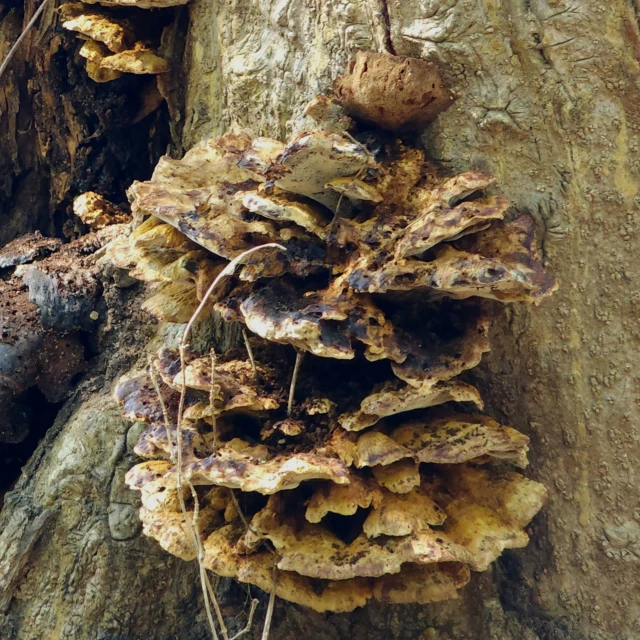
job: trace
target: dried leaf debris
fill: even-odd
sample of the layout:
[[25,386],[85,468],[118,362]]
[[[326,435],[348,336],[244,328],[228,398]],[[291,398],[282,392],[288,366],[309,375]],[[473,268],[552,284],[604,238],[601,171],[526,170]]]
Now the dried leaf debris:
[[[144,531],[177,557],[193,559],[197,554],[179,501],[189,504],[190,493],[178,483],[176,465],[197,494],[204,566],[222,576],[233,577],[319,611],[348,611],[372,601],[422,604],[456,597],[473,571],[483,571],[506,549],[527,545],[525,527],[545,502],[545,488],[505,466],[527,466],[528,437],[475,411],[483,409],[479,391],[461,378],[489,349],[488,335],[494,302],[537,303],[556,288],[537,260],[533,225],[528,218],[508,215],[509,204],[503,196],[486,194],[494,180],[476,171],[444,177],[420,151],[369,127],[403,130],[425,117],[391,101],[377,121],[374,97],[362,82],[396,60],[376,59],[367,74],[360,55],[352,73],[338,82],[338,99],[317,97],[306,111],[319,125],[286,143],[230,133],[198,145],[180,160],[163,158],[150,181],[134,183],[129,192],[133,216],[141,223],[128,235],[113,241],[108,250],[114,263],[151,286],[145,308],[164,322],[187,322],[222,269],[248,249],[274,242],[286,250],[251,254],[237,273],[217,285],[207,302],[228,321],[240,323],[252,334],[244,347],[216,355],[184,352],[162,347],[148,369],[120,381],[115,394],[129,417],[147,424],[135,450],[145,461],[129,470],[127,483],[141,492]],[[404,61],[403,83],[428,75],[438,90],[429,119],[451,101],[431,68]],[[294,360],[300,376],[292,384]],[[362,130],[353,116],[369,123]]]

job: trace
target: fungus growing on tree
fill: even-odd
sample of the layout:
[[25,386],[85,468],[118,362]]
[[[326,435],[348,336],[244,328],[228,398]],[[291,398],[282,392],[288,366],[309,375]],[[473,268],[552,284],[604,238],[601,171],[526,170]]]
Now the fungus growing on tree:
[[88,225],[93,230],[99,230],[111,225],[125,223],[130,221],[130,216],[120,208],[113,204],[97,193],[93,192],[86,192],[74,199],[73,206],[74,214],[78,216],[84,224]]
[[89,6],[80,2],[62,4],[58,10],[62,18],[63,28],[77,33],[79,38],[85,41],[79,51],[79,55],[87,60],[86,67],[87,73],[91,79],[97,82],[108,82],[118,78],[124,73],[153,75],[167,72],[169,68],[168,62],[158,55],[149,44],[138,36],[145,29],[134,24],[135,20],[114,17],[109,10],[98,6]]
[[423,127],[430,123],[442,111],[449,107],[452,102],[451,94],[444,84],[434,62],[419,59],[400,57],[379,53],[359,51],[351,65],[350,72],[336,81],[335,88],[338,98],[348,115],[359,120],[371,123],[383,129],[398,131]]
[[[252,334],[245,345],[220,354],[161,348],[147,370],[122,380],[115,392],[128,417],[147,423],[135,451],[146,460],[129,471],[126,482],[141,492],[143,529],[171,553],[188,560],[199,555],[188,529],[197,498],[203,564],[219,575],[233,577],[319,611],[349,611],[370,601],[424,603],[453,598],[469,579],[469,570],[484,571],[505,549],[526,546],[528,537],[524,529],[546,500],[544,487],[505,467],[527,465],[528,437],[477,412],[483,406],[479,391],[461,377],[489,350],[488,331],[496,301],[537,303],[556,288],[537,260],[531,220],[509,214],[505,197],[485,194],[494,180],[475,171],[446,177],[418,150],[368,125],[400,130],[433,117],[450,101],[434,69],[417,61],[378,59],[362,54],[352,74],[338,83],[338,100],[317,97],[306,111],[319,125],[286,143],[229,133],[191,149],[181,161],[163,157],[150,181],[134,183],[129,192],[133,215],[143,223],[109,247],[113,261],[153,288],[144,307],[163,321],[187,323],[198,307],[244,326]],[[432,78],[434,96],[427,111],[400,109],[386,84],[378,84],[389,111],[376,116],[374,95],[362,83],[390,63],[404,65],[403,88],[415,90],[414,79]],[[240,269],[221,280],[223,268],[240,259]],[[276,246],[244,257],[245,251],[271,243]],[[365,128],[348,116],[369,122]]]

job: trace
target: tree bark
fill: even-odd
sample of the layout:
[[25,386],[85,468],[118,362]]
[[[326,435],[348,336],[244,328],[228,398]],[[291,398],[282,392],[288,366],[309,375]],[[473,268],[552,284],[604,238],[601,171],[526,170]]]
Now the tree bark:
[[[640,487],[635,469],[640,465],[640,380],[635,362],[639,351],[640,269],[637,262],[640,195],[639,13],[637,0],[577,3],[570,0],[350,0],[196,0],[176,11],[162,41],[173,68],[159,83],[167,101],[172,153],[178,155],[204,137],[240,129],[281,139],[296,129],[305,102],[329,88],[358,48],[426,58],[437,62],[458,98],[420,139],[430,156],[455,172],[478,169],[498,177],[499,190],[510,198],[516,211],[535,217],[547,269],[559,280],[560,291],[538,308],[506,306],[492,336],[493,349],[474,374],[492,416],[532,437],[530,476],[549,488],[550,501],[529,529],[532,541],[527,549],[507,553],[485,574],[475,574],[459,600],[431,606],[371,606],[350,614],[318,614],[288,603],[277,603],[271,640],[295,638],[417,639],[635,639],[640,637]],[[111,383],[134,362],[146,358],[145,344],[156,329],[140,320],[136,290],[119,289],[105,276],[108,316],[101,351],[31,458],[0,516],[0,639],[22,640],[48,638],[144,640],[209,637],[194,566],[173,558],[139,533],[135,495],[123,486],[123,473],[131,466],[136,428],[122,418],[110,397]],[[84,108],[108,112],[97,97],[100,91],[127,103],[136,92],[134,82],[109,89],[95,87],[83,74],[71,41],[65,41],[49,15],[0,88],[0,127],[6,172],[0,241],[37,228],[50,231],[53,212],[93,183],[78,179],[77,152],[60,159],[51,148],[69,149],[69,131],[86,117],[61,106],[82,93]],[[99,130],[100,149],[146,153],[146,167],[123,162],[102,191],[118,200],[128,183],[143,176],[157,156],[157,145],[147,148],[152,124],[142,121],[133,141],[122,128]],[[225,581],[219,586],[225,614],[231,620],[245,609],[245,588]],[[74,74],[65,86],[54,84],[61,74],[50,65],[38,66],[57,47]],[[0,24],[0,52],[18,35],[14,8]],[[32,119],[40,142],[23,142],[20,118]],[[21,92],[28,64],[42,72]],[[99,175],[101,163],[88,158],[89,175]],[[57,101],[47,110],[40,105],[47,94]],[[41,144],[47,131],[54,147]],[[23,205],[26,191],[36,204]]]

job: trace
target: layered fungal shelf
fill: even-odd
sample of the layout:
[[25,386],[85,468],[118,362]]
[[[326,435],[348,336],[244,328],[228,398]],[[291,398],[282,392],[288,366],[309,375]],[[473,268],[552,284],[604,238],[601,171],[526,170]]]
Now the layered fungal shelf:
[[[151,180],[133,185],[128,193],[139,227],[110,247],[114,262],[151,286],[145,308],[165,322],[187,323],[213,281],[230,262],[248,249],[270,243],[281,245],[250,253],[232,276],[222,279],[204,308],[248,329],[250,349],[236,347],[222,354],[187,352],[183,371],[178,350],[162,347],[148,370],[121,380],[115,393],[128,417],[147,423],[135,451],[146,460],[130,470],[126,482],[141,493],[143,530],[171,553],[187,560],[197,557],[179,497],[191,519],[195,503],[189,483],[195,488],[204,565],[219,575],[233,577],[319,611],[349,611],[373,599],[392,603],[426,603],[455,597],[473,571],[483,571],[506,549],[527,545],[525,527],[545,502],[545,488],[511,468],[527,466],[528,437],[483,415],[479,391],[458,376],[478,364],[487,349],[493,301],[536,303],[556,288],[537,260],[532,219],[513,215],[504,196],[484,194],[494,180],[476,171],[446,177],[418,149],[406,145],[393,133],[416,123],[428,105],[432,119],[450,100],[431,64],[361,53],[351,72],[336,84],[336,98],[317,97],[306,110],[316,125],[288,142],[229,133],[190,150],[181,160],[162,158]],[[179,496],[176,467],[180,457],[184,482]],[[298,378],[289,403],[294,367]]]

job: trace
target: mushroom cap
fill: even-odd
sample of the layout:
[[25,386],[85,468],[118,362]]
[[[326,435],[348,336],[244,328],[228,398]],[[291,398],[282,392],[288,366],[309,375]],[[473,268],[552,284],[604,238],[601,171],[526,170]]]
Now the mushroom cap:
[[128,49],[104,58],[100,63],[101,68],[127,73],[138,74],[157,74],[169,71],[169,66],[168,62],[149,49],[142,46],[138,43],[134,49]]
[[430,497],[420,490],[419,483],[404,494],[387,490],[383,490],[380,497],[375,504],[363,524],[363,531],[370,538],[375,538],[381,536],[407,536],[432,526],[441,526],[445,521],[447,516],[443,509]]
[[347,484],[349,480],[347,467],[339,460],[311,453],[289,454],[279,454],[267,459],[258,455],[253,455],[256,448],[259,454],[263,452],[262,448],[247,447],[240,452],[228,444],[218,448],[217,452],[202,460],[194,461],[185,467],[185,476],[195,484],[212,484],[241,490],[247,492],[255,492],[265,495],[270,495],[280,491],[296,488],[303,482],[311,480],[329,480],[338,484]]
[[377,203],[383,201],[383,196],[372,186],[361,180],[353,176],[351,177],[343,177],[335,178],[326,183],[325,187],[333,190],[351,199],[369,201]]
[[467,562],[471,560],[469,553],[462,547],[452,542],[439,532],[426,529],[410,536],[392,537],[383,545],[371,544],[366,534],[362,533],[351,542],[345,542],[322,525],[306,523],[294,527],[284,522],[280,514],[280,498],[276,495],[270,498],[266,506],[251,519],[251,526],[244,538],[271,541],[279,558],[278,568],[314,578],[334,580],[343,580],[358,577],[375,577],[400,571],[403,563],[410,562],[425,564],[440,562],[460,561]]
[[85,192],[74,199],[73,206],[74,214],[78,216],[82,221],[90,227],[95,230],[103,228],[112,224],[121,224],[130,221],[130,217],[121,209],[107,200],[99,194],[94,192]]
[[322,211],[296,199],[284,193],[269,194],[264,191],[246,192],[241,203],[250,211],[268,219],[285,222],[291,222],[322,238],[326,237],[327,218]]
[[449,402],[470,402],[482,409],[483,403],[478,391],[472,386],[456,380],[426,383],[419,387],[408,385],[401,385],[395,382],[385,383],[380,391],[374,392],[363,399],[358,410],[344,414],[339,418],[340,426],[349,431],[358,431],[375,424],[384,417],[395,415],[399,413],[435,406]]
[[396,131],[421,128],[433,121],[438,114],[450,106],[453,101],[452,95],[445,86],[436,65],[431,61],[370,52],[358,51],[348,73],[337,80],[333,85],[338,99],[350,116],[375,124],[381,128]]
[[429,420],[411,421],[395,428],[390,435],[395,442],[409,450],[420,463],[456,464],[488,456],[494,459],[510,461],[520,467],[526,467],[529,438],[515,429],[501,425],[487,416],[449,413],[446,415]]
[[264,180],[264,176],[268,171],[270,166],[274,164],[285,149],[285,144],[280,141],[274,139],[263,137],[258,137],[253,140],[250,146],[243,151],[242,155],[237,164],[240,168],[250,172],[261,180]]
[[387,465],[377,465],[372,468],[372,473],[378,484],[392,492],[400,494],[405,494],[411,491],[416,487],[420,485],[420,480],[419,465],[411,459],[406,458]]
[[337,205],[338,197],[334,191],[325,188],[325,184],[336,177],[350,176],[373,165],[373,158],[367,149],[356,141],[335,133],[320,131],[304,132],[286,146],[283,152],[272,166],[267,176],[272,175],[277,187],[283,190],[308,197],[332,209]]
[[103,43],[109,51],[117,53],[123,51],[133,43],[134,37],[131,26],[128,21],[114,18],[80,3],[69,3],[61,6],[59,10],[62,16],[62,25],[65,29],[76,32],[96,42]]
[[305,517],[308,522],[318,523],[329,513],[335,513],[345,516],[354,515],[360,507],[365,509],[382,498],[382,492],[374,483],[368,482],[352,472],[349,477],[349,484],[343,485],[338,485],[334,483],[324,483],[313,493],[305,512]]

